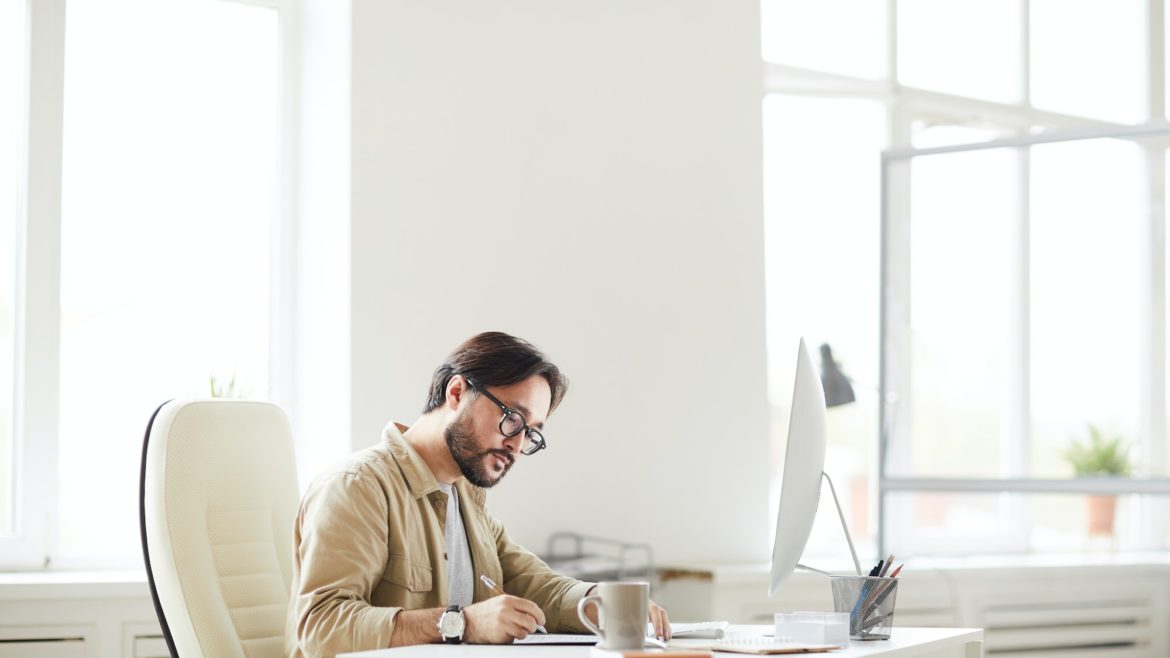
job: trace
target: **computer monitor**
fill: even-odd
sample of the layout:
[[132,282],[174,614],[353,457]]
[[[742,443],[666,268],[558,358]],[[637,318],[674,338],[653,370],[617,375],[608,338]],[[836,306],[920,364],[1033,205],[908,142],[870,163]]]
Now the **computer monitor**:
[[[772,557],[769,596],[773,596],[785,579],[798,567],[818,571],[798,564],[809,537],[818,508],[822,478],[826,451],[826,404],[821,380],[803,338],[799,342],[791,409]],[[830,479],[830,487],[858,574],[861,569]]]

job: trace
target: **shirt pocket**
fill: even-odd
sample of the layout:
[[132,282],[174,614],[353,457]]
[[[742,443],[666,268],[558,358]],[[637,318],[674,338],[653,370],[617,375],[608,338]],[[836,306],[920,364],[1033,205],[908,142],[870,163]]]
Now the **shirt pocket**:
[[406,556],[391,555],[381,582],[375,591],[372,603],[377,606],[387,606],[411,608],[424,607],[433,587],[433,572],[431,566],[411,561]]
[[410,561],[406,556],[392,555],[389,559],[388,567],[384,575],[383,580],[413,592],[429,592],[432,588],[432,568],[428,565]]

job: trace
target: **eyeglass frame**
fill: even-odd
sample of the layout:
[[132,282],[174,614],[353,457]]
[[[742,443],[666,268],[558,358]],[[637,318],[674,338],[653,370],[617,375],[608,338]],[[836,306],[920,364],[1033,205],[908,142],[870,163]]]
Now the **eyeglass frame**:
[[[527,452],[522,448],[521,453],[527,456],[531,456],[542,450],[547,448],[547,442],[542,432],[528,424],[526,416],[518,410],[509,407],[489,392],[482,386],[467,376],[463,376],[469,387],[482,394],[504,412],[498,424],[499,431],[506,437],[512,437],[530,432],[539,437],[539,442],[533,442],[537,447]],[[510,434],[504,431],[503,424],[511,414],[518,416],[522,422],[521,427]],[[525,435],[522,440],[531,440]]]

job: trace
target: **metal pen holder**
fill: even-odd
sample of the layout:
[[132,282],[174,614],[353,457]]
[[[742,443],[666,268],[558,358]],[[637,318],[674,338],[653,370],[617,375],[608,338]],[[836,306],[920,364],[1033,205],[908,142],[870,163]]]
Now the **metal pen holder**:
[[893,624],[893,620],[898,584],[898,579],[885,577],[847,576],[832,576],[830,580],[835,611],[849,613],[849,638],[856,640],[880,640],[889,639]]

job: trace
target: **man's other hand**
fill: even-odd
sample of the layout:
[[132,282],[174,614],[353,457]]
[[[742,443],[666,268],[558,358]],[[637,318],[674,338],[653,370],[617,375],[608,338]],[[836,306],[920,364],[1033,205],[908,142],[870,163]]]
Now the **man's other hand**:
[[[671,631],[668,613],[665,609],[652,600],[649,600],[648,611],[649,611],[648,618],[652,626],[654,636],[667,641],[671,639]],[[595,625],[599,625],[596,605],[590,605],[585,607],[585,616]],[[587,591],[587,595],[592,594],[596,591],[596,586]]]
[[503,594],[469,606],[464,609],[466,627],[464,637],[464,642],[478,644],[502,644],[510,642],[514,639],[522,639],[534,631],[538,624],[543,625],[546,621],[544,613],[535,603],[519,597]]
[[671,628],[667,611],[652,600],[649,600],[649,620],[653,627],[655,636],[665,641],[671,640]]

